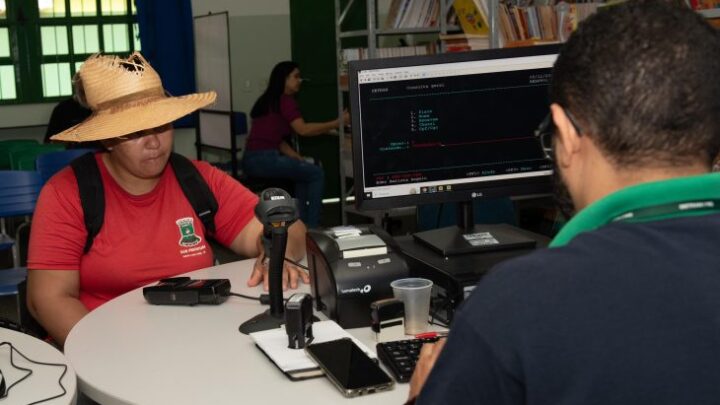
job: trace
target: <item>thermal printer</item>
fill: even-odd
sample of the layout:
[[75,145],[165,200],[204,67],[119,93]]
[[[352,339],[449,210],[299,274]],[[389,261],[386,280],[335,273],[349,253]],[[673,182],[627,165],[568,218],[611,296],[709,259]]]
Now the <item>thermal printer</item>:
[[307,253],[311,282],[311,291],[316,303],[316,309],[335,321],[343,328],[367,327],[371,325],[370,304],[377,300],[393,297],[391,282],[408,276],[408,267],[391,237],[379,227],[369,226],[343,226],[320,230],[308,230],[307,235]]

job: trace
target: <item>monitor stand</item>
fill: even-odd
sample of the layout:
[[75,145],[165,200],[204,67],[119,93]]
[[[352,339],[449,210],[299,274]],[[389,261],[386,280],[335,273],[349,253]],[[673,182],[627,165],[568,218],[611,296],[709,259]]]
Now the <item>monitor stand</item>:
[[413,234],[414,239],[418,242],[426,245],[440,254],[447,256],[460,254],[509,249],[532,248],[536,246],[536,241],[518,228],[507,224],[474,224],[473,206],[470,201],[458,203],[458,224],[455,226],[419,232]]

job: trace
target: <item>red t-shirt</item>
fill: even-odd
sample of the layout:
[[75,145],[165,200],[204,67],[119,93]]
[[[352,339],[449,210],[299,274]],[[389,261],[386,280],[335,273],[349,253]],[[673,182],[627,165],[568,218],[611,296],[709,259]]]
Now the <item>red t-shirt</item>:
[[271,112],[263,116],[253,119],[249,136],[246,145],[246,150],[257,150],[278,149],[284,137],[290,135],[291,131],[290,123],[296,119],[302,117],[297,101],[291,96],[283,94],[280,99],[279,106],[281,111],[277,112]]
[[[211,266],[213,258],[211,249],[207,242],[203,226],[181,189],[170,166],[166,167],[156,187],[146,195],[134,196],[122,189],[109,173],[100,156],[96,153],[96,160],[99,166],[105,194],[105,210],[104,223],[89,252],[83,256],[83,250],[87,235],[77,183],[72,169],[67,167],[51,178],[41,191],[33,218],[29,247],[28,270],[80,270],[80,301],[90,310],[125,292],[163,278]],[[213,192],[219,207],[215,217],[216,231],[214,239],[227,247],[253,217],[253,210],[258,200],[257,196],[229,176],[206,163],[194,161],[195,165]]]

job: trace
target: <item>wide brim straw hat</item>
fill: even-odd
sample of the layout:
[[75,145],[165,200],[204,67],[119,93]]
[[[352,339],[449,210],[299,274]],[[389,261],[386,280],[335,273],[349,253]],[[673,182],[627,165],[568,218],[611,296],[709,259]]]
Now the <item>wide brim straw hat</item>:
[[92,114],[84,121],[50,138],[56,141],[83,142],[114,138],[161,126],[182,117],[214,102],[216,98],[216,92],[195,93],[176,97],[168,96],[162,85],[160,77],[140,53],[135,52],[126,59],[115,56],[94,55],[84,62],[78,73],[87,106],[92,110]]

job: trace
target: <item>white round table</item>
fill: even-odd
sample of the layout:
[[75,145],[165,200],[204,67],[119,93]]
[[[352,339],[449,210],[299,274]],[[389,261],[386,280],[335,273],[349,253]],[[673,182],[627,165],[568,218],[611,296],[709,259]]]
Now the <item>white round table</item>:
[[[354,404],[402,404],[407,398],[408,384],[396,384],[393,390],[350,399],[345,398],[325,377],[295,382],[291,381],[265,357],[248,336],[241,334],[237,329],[241,323],[268,308],[254,301],[232,296],[222,305],[196,306],[159,306],[147,304],[142,295],[142,289],[137,289],[114,299],[91,312],[74,327],[66,340],[65,354],[77,373],[80,391],[101,404],[236,404],[240,403],[277,404],[283,403],[323,405],[350,401]],[[263,291],[261,287],[250,288],[245,285],[254,260],[245,260],[188,273],[193,278],[227,278],[231,280],[233,292],[257,296]],[[369,327],[348,331],[372,349],[376,348]],[[303,285],[299,290],[287,291],[286,297],[295,292],[309,292],[309,286]]]
[[[0,404],[26,404],[63,394],[61,382],[67,393],[52,400],[42,403],[47,405],[75,404],[77,390],[75,372],[61,352],[49,344],[26,334],[0,327],[0,343],[8,342],[12,344],[13,352],[12,357],[13,367],[10,356],[11,348],[8,344],[0,345],[0,369],[5,379],[6,388],[22,378],[28,373],[18,367],[32,370],[31,374],[10,389],[6,398],[0,400]],[[35,364],[25,359],[22,355],[35,362],[59,364],[53,365]],[[59,365],[67,365],[67,370],[63,376],[64,367]]]

